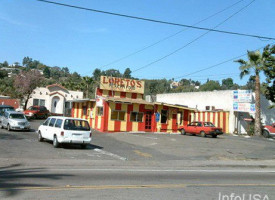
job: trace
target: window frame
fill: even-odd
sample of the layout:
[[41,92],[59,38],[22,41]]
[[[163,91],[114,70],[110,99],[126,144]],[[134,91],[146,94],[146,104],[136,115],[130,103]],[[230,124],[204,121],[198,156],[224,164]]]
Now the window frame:
[[[141,123],[145,120],[143,120],[144,116],[144,113],[143,112],[131,111],[130,114],[130,121],[133,122],[137,122]],[[142,120],[140,121],[138,121],[138,115],[141,114],[142,114]],[[136,121],[132,120],[132,114],[135,113],[136,113],[135,120]]]
[[[161,110],[161,114],[160,123],[163,124],[167,124],[168,120],[168,116],[169,116],[168,110],[163,109]],[[165,117],[166,115],[166,121],[164,122],[162,122],[163,115],[163,111],[167,112],[166,113]]]
[[[56,120],[56,118],[51,118],[51,119],[48,126],[50,127],[54,127]],[[52,124],[50,124],[53,119],[54,121],[54,122],[52,126],[50,125]]]
[[[56,128],[61,128],[63,123],[63,120],[61,119],[56,119],[54,126]],[[61,121],[61,124],[57,126],[57,122],[60,121]]]
[[[110,120],[114,121],[125,121],[125,118],[126,111],[120,110],[111,110],[110,119]],[[112,113],[114,112],[118,112],[117,119],[112,119]],[[123,120],[120,119],[120,114],[119,113],[123,113],[122,112],[124,113],[123,117],[124,115],[123,119],[124,118]]]
[[[97,116],[103,116],[104,110],[104,108],[102,107],[97,107],[97,111],[96,109]],[[99,109],[100,109],[100,110],[99,111]]]

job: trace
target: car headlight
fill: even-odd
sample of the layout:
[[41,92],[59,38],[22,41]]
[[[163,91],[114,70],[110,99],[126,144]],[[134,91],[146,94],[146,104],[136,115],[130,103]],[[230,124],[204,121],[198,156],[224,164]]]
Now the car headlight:
[[32,113],[28,113],[32,116],[35,114]]

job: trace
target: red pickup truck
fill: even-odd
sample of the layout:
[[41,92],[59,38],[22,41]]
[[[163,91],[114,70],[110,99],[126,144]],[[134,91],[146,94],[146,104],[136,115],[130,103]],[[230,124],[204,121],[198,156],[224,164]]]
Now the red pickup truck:
[[262,132],[263,136],[267,138],[272,137],[274,137],[275,135],[275,123],[271,124],[273,125],[266,125],[263,127],[263,131]]
[[197,121],[195,121],[187,125],[179,127],[179,130],[183,136],[184,135],[187,133],[189,133],[193,135],[200,135],[203,137],[207,137],[205,136],[210,135],[214,138],[216,138],[218,134],[219,135],[223,134],[222,129],[223,128],[218,128],[214,126],[211,122]]

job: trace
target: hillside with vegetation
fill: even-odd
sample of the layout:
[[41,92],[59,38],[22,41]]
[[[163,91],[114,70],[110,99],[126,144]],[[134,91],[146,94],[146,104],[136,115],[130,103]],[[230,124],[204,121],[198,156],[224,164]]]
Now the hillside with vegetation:
[[[0,94],[18,98],[23,98],[24,92],[19,91],[18,87],[24,87],[19,85],[18,84],[18,77],[24,73],[23,77],[31,77],[35,78],[27,84],[25,84],[26,90],[33,84],[31,88],[39,86],[45,86],[56,83],[60,84],[70,90],[77,90],[85,92],[83,97],[94,98],[95,92],[95,88],[99,85],[100,75],[137,79],[137,78],[131,75],[131,69],[127,68],[123,73],[115,69],[101,70],[96,68],[90,76],[82,76],[76,72],[71,72],[68,67],[49,66],[37,60],[25,56],[22,61],[22,65],[18,62],[10,64],[6,61],[0,62]],[[209,79],[204,83],[190,79],[182,79],[177,82],[176,86],[171,83],[175,83],[174,79],[143,79],[145,82],[145,95],[154,95],[160,93],[169,93],[192,92],[204,91],[223,90],[248,89],[254,90],[255,80],[254,76],[251,76],[245,85],[239,85],[234,82],[232,78],[224,78],[221,82]],[[266,83],[262,83],[262,93],[265,93]],[[30,73],[37,70],[40,74],[39,76]],[[25,82],[29,79],[19,79],[19,82]]]

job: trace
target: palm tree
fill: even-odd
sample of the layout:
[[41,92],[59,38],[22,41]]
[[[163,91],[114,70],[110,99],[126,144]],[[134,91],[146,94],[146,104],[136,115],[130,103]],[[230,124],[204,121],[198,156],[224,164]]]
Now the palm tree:
[[82,78],[85,85],[86,91],[86,98],[89,98],[89,88],[91,87],[89,87],[93,82],[94,84],[94,81],[92,77],[86,76]]
[[240,71],[241,69],[240,77],[241,79],[246,75],[250,74],[252,71],[255,77],[255,110],[256,108],[255,117],[255,135],[261,135],[262,130],[261,123],[261,116],[260,97],[260,72],[263,71],[265,65],[266,59],[266,57],[264,53],[263,54],[259,51],[248,51],[247,55],[248,59],[248,61],[246,61],[242,59],[240,59],[234,62],[238,62],[240,65]]

